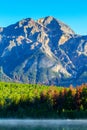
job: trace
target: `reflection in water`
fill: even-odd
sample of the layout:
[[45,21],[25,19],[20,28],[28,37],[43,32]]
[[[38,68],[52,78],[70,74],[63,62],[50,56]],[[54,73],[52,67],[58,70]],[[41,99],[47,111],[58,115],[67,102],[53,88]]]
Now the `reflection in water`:
[[0,122],[0,130],[87,130],[87,120],[27,120],[29,119],[25,120],[15,120],[17,119],[13,120],[13,119],[8,120],[10,119],[4,120],[6,119],[1,119]]

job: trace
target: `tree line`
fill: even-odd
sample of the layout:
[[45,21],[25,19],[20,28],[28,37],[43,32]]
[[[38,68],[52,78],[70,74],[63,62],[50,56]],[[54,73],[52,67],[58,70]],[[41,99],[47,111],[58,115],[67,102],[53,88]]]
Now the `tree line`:
[[87,84],[83,84],[80,86],[75,87],[71,86],[69,88],[65,87],[49,86],[42,85],[38,84],[26,84],[12,83],[0,82],[0,117],[3,118],[1,117],[22,118],[62,118],[87,118]]

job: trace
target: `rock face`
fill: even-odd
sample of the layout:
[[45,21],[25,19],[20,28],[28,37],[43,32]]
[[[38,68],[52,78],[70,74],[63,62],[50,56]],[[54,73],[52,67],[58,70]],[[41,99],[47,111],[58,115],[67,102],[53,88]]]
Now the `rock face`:
[[17,23],[4,28],[0,28],[0,80],[11,81],[30,83],[37,83],[51,85],[61,85],[68,86],[71,84],[75,85],[87,82],[87,36],[82,36],[75,34],[73,30],[71,29],[65,24],[50,16],[49,17],[43,18],[36,21],[30,18],[22,20],[18,22]]

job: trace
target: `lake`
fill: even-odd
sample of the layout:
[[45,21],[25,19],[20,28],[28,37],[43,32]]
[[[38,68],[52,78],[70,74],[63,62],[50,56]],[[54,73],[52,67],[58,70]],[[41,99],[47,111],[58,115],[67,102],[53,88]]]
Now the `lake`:
[[39,120],[27,119],[21,120],[23,119],[18,120],[20,119],[0,119],[0,130],[87,130],[87,120],[67,120],[69,119],[65,120]]

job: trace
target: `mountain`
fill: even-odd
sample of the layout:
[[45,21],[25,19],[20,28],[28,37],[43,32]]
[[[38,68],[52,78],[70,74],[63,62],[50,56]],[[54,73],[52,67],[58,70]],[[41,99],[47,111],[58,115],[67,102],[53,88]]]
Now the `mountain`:
[[83,36],[75,34],[73,30],[65,24],[62,22],[53,17],[49,16],[48,17],[42,18],[36,21],[30,18],[24,19],[14,24],[7,27],[2,28],[1,26],[0,31],[0,80],[9,81],[21,82],[30,83],[35,83],[51,85],[58,85],[69,86],[70,84],[77,85],[87,82],[87,36]]

